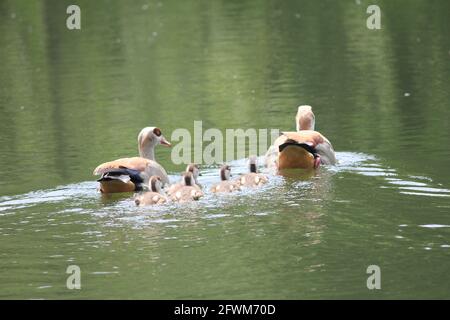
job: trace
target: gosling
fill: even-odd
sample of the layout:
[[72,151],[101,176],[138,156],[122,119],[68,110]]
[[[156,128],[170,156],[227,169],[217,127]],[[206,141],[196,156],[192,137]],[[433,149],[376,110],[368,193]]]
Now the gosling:
[[[199,166],[196,164],[190,163],[187,167],[185,171],[186,172],[191,172],[195,183],[201,190],[201,186],[198,182],[198,176],[201,175],[199,171]],[[181,181],[170,186],[168,190],[167,189],[167,194],[170,196],[174,195],[180,188],[184,186],[183,178],[182,177]]]
[[249,157],[249,173],[240,176],[238,181],[241,187],[247,187],[252,188],[260,186],[267,183],[268,181],[268,177],[263,174],[257,172],[257,157],[253,155]]
[[166,196],[162,194],[162,190],[161,189],[162,185],[162,181],[161,177],[157,176],[151,176],[149,180],[149,186],[151,191],[140,194],[136,196],[134,201],[137,206],[156,205],[162,204],[167,202],[170,200]]
[[220,169],[220,174],[221,182],[215,185],[211,188],[211,192],[216,193],[227,193],[237,191],[241,190],[240,189],[240,187],[239,182],[235,181],[231,181],[229,180],[231,175],[231,167],[228,165],[223,165]]
[[194,178],[192,172],[184,172],[183,175],[183,184],[180,189],[177,190],[171,197],[172,200],[176,202],[187,202],[199,200],[204,194],[196,183]]

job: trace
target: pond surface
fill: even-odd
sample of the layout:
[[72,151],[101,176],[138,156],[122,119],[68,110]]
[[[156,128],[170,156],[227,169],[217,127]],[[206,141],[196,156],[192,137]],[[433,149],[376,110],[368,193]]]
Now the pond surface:
[[[368,1],[198,1],[194,2],[166,1],[77,1],[82,11],[82,30],[70,32],[65,26],[67,1],[2,0],[0,10],[0,298],[46,299],[115,298],[135,299],[250,298],[300,299],[305,298],[450,298],[450,147],[450,26],[448,1],[376,1],[382,11],[381,30],[366,29]],[[269,175],[270,182],[261,189],[219,197],[209,193],[197,203],[136,209],[130,193],[106,197],[99,194],[92,170],[100,163],[120,157],[136,155],[136,135],[144,126],[159,126],[168,139],[177,127],[193,131],[194,121],[203,120],[203,128],[244,128],[293,130],[297,105],[311,104],[316,115],[316,128],[331,140],[337,152],[338,165],[320,168],[313,177]],[[184,166],[172,163],[170,149],[156,148],[157,159],[176,181]],[[78,265],[81,269],[81,290],[66,289],[67,266]],[[378,265],[381,270],[381,290],[367,290],[367,266]],[[203,166],[200,181],[207,189],[219,179],[217,165]],[[246,170],[245,159],[229,160],[236,175]]]

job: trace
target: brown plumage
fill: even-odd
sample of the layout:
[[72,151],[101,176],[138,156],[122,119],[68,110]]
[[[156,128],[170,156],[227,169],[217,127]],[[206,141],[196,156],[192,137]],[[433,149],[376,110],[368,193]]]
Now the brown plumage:
[[319,132],[314,131],[315,121],[315,117],[310,106],[301,106],[298,110],[296,120],[297,132],[284,132],[277,138],[269,149],[266,154],[266,166],[270,168],[285,169],[295,168],[310,169],[316,168],[321,164],[336,164],[335,152],[329,140]]

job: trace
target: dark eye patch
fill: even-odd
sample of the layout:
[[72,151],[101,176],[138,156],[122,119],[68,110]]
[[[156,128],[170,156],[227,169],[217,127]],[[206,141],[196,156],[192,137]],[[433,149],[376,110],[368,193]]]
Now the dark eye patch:
[[155,128],[153,131],[154,134],[159,137],[160,135],[161,137],[161,130],[159,128]]

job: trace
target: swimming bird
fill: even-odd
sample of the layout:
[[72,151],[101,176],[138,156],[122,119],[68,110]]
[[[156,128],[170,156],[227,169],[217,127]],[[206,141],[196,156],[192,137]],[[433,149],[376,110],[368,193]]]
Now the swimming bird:
[[[195,184],[197,186],[201,189],[202,187],[198,182],[198,176],[200,176],[199,166],[196,164],[190,163],[186,168],[185,172],[190,172],[192,173]],[[181,180],[181,181],[177,183],[171,185],[168,189],[167,193],[170,195],[174,194],[177,191],[184,185],[183,178],[183,176]]]
[[171,145],[165,138],[159,128],[155,127],[147,127],[142,129],[138,136],[138,143],[139,157],[123,158],[101,164],[93,172],[94,175],[101,175],[100,179],[96,180],[100,182],[100,191],[104,193],[126,192],[139,191],[147,184],[150,177],[154,175],[161,177],[162,184],[169,184],[169,179],[165,170],[155,159],[154,148],[159,144],[170,147]]
[[280,136],[275,140],[273,144],[268,150],[266,154],[266,166],[270,168],[275,168],[280,170],[293,168],[310,169],[317,168],[322,164],[328,165],[337,163],[334,150],[329,140],[319,132],[315,131],[315,117],[310,106],[299,106],[296,118],[296,122],[297,132],[282,132]]
[[162,192],[162,184],[161,177],[157,176],[150,176],[149,183],[150,191],[140,194],[136,196],[134,201],[137,206],[153,205],[162,204],[168,202],[169,200]]
[[249,157],[249,173],[241,175],[238,180],[240,186],[247,187],[253,187],[260,186],[268,182],[268,178],[264,175],[260,173],[258,173],[257,168],[257,157],[253,155]]
[[171,199],[176,202],[187,202],[195,200],[198,200],[204,195],[200,188],[195,184],[195,181],[192,173],[190,172],[187,172],[183,173],[183,186],[178,190],[171,196]]
[[218,184],[214,185],[211,189],[211,191],[215,193],[230,192],[236,191],[240,190],[240,187],[239,182],[235,181],[230,181],[231,171],[231,167],[228,165],[223,165],[220,169],[220,174],[221,182]]

